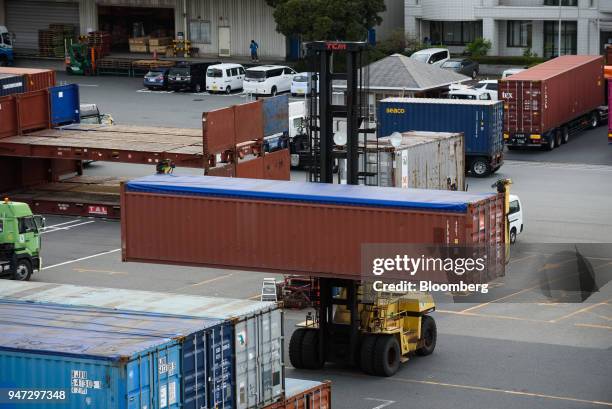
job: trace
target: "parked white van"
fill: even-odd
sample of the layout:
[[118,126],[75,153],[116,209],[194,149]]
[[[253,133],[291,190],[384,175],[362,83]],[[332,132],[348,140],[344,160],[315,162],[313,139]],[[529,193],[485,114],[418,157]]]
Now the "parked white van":
[[419,50],[411,55],[410,58],[418,61],[424,63],[433,65],[440,66],[446,61],[450,59],[450,53],[448,49],[442,48],[429,48],[427,49]]
[[509,211],[508,218],[509,228],[509,232],[510,244],[515,244],[518,234],[522,233],[524,228],[523,223],[523,213],[522,204],[519,197],[511,194],[509,197]]
[[218,92],[224,92],[228,94],[235,90],[239,90],[243,89],[243,83],[245,75],[245,70],[243,66],[239,64],[227,63],[223,63],[209,66],[206,73],[206,90],[211,93]]
[[247,69],[244,81],[244,92],[252,94],[256,94],[275,95],[281,92],[290,91],[293,78],[297,73],[291,68],[286,66],[270,65],[264,65]]

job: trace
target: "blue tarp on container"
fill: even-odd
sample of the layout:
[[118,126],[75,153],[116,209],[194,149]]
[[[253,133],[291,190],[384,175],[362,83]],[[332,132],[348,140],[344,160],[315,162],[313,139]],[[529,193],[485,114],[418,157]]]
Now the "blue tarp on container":
[[413,189],[398,189],[390,187],[379,187],[280,181],[204,176],[154,175],[129,181],[126,185],[127,191],[166,194],[180,194],[206,196],[218,196],[262,200],[277,200],[298,201],[344,205],[388,207],[415,209],[432,209],[443,211],[465,212],[469,204],[479,202],[492,195],[452,191]]
[[[69,306],[47,303],[30,303],[0,300],[0,366],[16,368],[9,374],[0,371],[0,386],[30,389],[49,389],[65,391],[66,400],[54,405],[56,409],[71,408],[171,408],[232,407],[232,400],[210,386],[217,382],[216,373],[226,381],[228,367],[231,381],[231,364],[233,360],[233,340],[231,324],[226,321],[150,313],[120,311],[110,309]],[[30,377],[33,372],[41,374],[35,378]],[[225,355],[219,354],[218,350],[225,350]]]
[[288,117],[289,113],[289,105],[288,95],[281,95],[270,98],[263,99],[263,116],[264,136],[269,136],[281,133],[288,133],[289,129],[289,121]]
[[419,131],[446,132],[464,132],[466,155],[477,155],[492,156],[503,151],[503,105],[501,101],[482,101],[443,99],[409,98],[388,98],[380,101],[378,107],[378,124],[377,133],[379,137],[389,136],[394,132]]
[[76,123],[80,123],[80,104],[79,89],[77,84],[68,84],[49,88],[49,93],[51,112],[51,124],[55,126]]

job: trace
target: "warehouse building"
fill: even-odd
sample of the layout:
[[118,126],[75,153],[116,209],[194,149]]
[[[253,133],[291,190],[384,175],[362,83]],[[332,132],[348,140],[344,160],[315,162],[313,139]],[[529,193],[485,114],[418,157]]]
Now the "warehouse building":
[[[299,58],[301,51],[299,39],[286,37],[275,31],[276,25],[273,16],[273,9],[263,0],[0,0],[0,22],[16,35],[15,47],[18,53],[36,54],[38,47],[38,32],[48,28],[50,24],[72,24],[81,35],[91,31],[102,30],[111,32],[114,52],[128,51],[128,38],[145,35],[174,37],[180,33],[184,33],[200,56],[249,57],[249,45],[252,38],[260,44],[259,54],[261,58],[270,59]],[[372,33],[374,38],[383,39],[395,30],[403,28],[403,4],[401,0],[387,0],[388,10],[382,16],[385,22]]]
[[604,45],[612,42],[612,0],[405,0],[405,27],[407,35],[422,41],[427,38],[434,44],[443,44],[450,48],[452,52],[462,52],[467,44],[477,38],[482,37],[491,41],[490,55],[514,56],[523,54],[526,48],[539,55],[548,58],[559,54],[559,24],[561,20],[561,54],[599,54],[603,52]]

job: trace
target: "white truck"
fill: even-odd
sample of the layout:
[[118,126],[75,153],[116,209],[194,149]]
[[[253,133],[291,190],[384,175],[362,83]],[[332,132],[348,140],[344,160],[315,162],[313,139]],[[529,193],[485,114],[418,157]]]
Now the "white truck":
[[8,66],[14,64],[14,55],[13,51],[14,35],[8,31],[6,27],[0,24],[0,66]]
[[510,194],[509,199],[509,211],[508,215],[509,231],[509,235],[510,243],[513,244],[515,243],[518,235],[522,233],[524,228],[523,219],[523,213],[522,204],[519,197],[516,195]]

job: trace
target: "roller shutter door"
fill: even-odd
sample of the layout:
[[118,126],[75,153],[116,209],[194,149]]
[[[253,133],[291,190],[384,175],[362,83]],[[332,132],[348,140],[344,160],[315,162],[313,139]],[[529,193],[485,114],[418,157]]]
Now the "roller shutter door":
[[71,2],[34,1],[18,0],[8,0],[6,4],[6,10],[7,14],[6,18],[8,30],[16,34],[15,49],[18,51],[38,51],[38,30],[43,29],[48,29],[49,24],[73,24],[76,28],[77,35],[79,28],[79,12],[78,3]]

